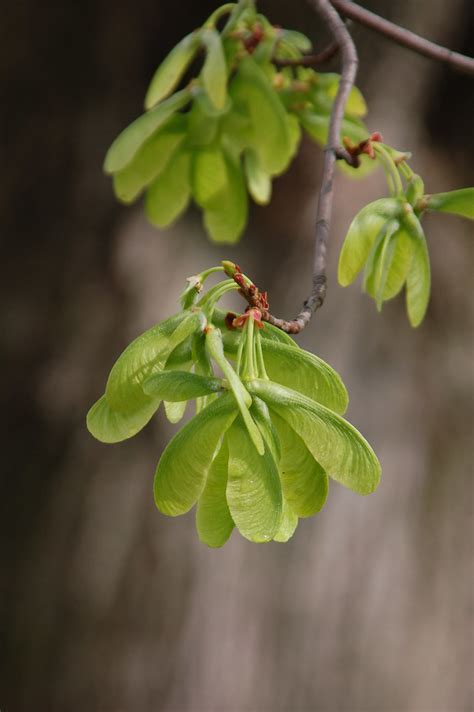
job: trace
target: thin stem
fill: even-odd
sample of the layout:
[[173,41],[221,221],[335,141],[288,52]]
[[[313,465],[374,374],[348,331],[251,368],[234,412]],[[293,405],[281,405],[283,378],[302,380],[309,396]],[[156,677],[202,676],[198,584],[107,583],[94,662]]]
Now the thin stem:
[[226,280],[219,283],[213,287],[197,302],[196,306],[209,311],[212,312],[216,304],[227,292],[236,290],[240,287],[232,280]]
[[388,185],[391,191],[393,190],[395,196],[401,196],[403,193],[403,185],[397,168],[389,152],[379,142],[374,145],[374,150],[376,154],[380,159],[386,173]]
[[210,275],[216,272],[224,272],[222,265],[220,266],[216,266],[203,271],[199,274],[193,275],[187,279],[188,285],[180,295],[180,301],[183,309],[192,307],[202,290],[205,282]]
[[347,17],[381,34],[397,43],[431,59],[442,61],[458,71],[474,75],[474,59],[434,43],[371,12],[349,0],[331,0],[333,6]]
[[257,361],[258,377],[268,380],[268,375],[266,371],[261,343],[262,339],[259,331],[257,330],[255,339],[256,343],[256,353]]
[[398,164],[399,171],[402,174],[406,181],[410,181],[413,177],[415,175],[413,170],[410,167],[405,161],[403,161]]
[[207,279],[207,277],[214,273],[219,272],[223,272],[224,270],[222,266],[220,265],[221,266],[217,266],[207,269],[200,273],[200,281],[203,282]]
[[297,59],[281,59],[273,58],[272,61],[276,66],[281,68],[295,66],[297,67],[302,66],[310,66],[308,67],[316,66],[330,60],[339,51],[339,44],[334,41],[329,44],[322,50],[318,53],[306,55]]
[[239,2],[235,5],[225,26],[222,32],[223,35],[227,35],[231,31],[232,31],[237,24],[244,12],[248,9],[254,8],[254,4],[253,0],[239,0]]
[[238,375],[241,375],[243,369],[242,354],[243,354],[244,340],[243,336],[242,336],[239,341],[238,352],[237,350],[235,369]]
[[243,376],[251,379],[255,377],[255,370],[254,347],[254,321],[252,316],[249,316],[245,325],[246,335],[246,367]]
[[382,165],[390,195],[392,197],[397,197],[397,192],[396,187],[391,173],[385,162],[382,159]]
[[215,10],[210,16],[204,24],[205,27],[210,28],[214,28],[220,18],[226,15],[231,14],[236,7],[237,7],[237,3],[226,3],[220,7]]

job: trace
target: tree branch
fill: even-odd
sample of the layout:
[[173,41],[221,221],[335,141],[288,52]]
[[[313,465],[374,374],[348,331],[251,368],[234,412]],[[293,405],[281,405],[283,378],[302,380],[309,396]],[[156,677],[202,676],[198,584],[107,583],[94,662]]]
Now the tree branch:
[[[246,286],[243,280],[238,281],[241,293],[251,307],[259,308],[263,320],[268,322],[286,332],[295,334],[301,332],[309,322],[314,312],[323,305],[326,292],[326,256],[329,237],[333,198],[333,185],[336,160],[342,159],[354,166],[358,165],[357,153],[352,153],[339,145],[341,126],[346,102],[356,76],[358,64],[357,53],[352,39],[336,9],[347,17],[360,23],[425,56],[445,62],[454,68],[470,74],[474,74],[474,59],[465,56],[435,44],[370,12],[348,0],[308,0],[326,23],[334,40],[322,53],[305,58],[304,63],[309,65],[316,61],[322,61],[339,49],[342,60],[341,77],[337,95],[332,108],[316,217],[313,275],[311,293],[305,301],[302,309],[295,319],[288,321],[273,316],[269,311],[265,293],[261,293],[255,285]],[[374,134],[373,140],[381,140]]]
[[314,312],[323,305],[326,292],[326,257],[332,209],[335,165],[340,149],[340,134],[345,105],[356,76],[358,64],[357,53],[351,37],[343,21],[331,4],[330,0],[308,0],[326,23],[335,43],[339,47],[342,61],[341,75],[337,95],[333,104],[329,127],[328,139],[324,154],[323,170],[316,217],[312,287],[311,292],[305,301],[302,309],[295,319],[288,321],[275,317],[265,310],[261,318],[286,332],[295,334],[301,332],[309,322]]
[[273,59],[272,62],[277,66],[281,68],[291,66],[317,66],[331,59],[339,50],[339,44],[334,41],[329,44],[322,50],[318,53],[305,55],[301,58],[297,59]]
[[474,76],[474,58],[466,56],[434,43],[369,11],[350,0],[331,0],[333,6],[345,16],[385,36],[402,46],[406,47],[426,57],[447,63],[454,69]]

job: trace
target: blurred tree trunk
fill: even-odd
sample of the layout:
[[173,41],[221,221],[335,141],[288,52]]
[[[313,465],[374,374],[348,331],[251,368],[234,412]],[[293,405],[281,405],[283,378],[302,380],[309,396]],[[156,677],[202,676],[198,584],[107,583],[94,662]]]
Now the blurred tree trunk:
[[[288,545],[255,546],[234,535],[223,550],[212,551],[198,544],[192,514],[174,521],[155,512],[151,475],[171,429],[161,416],[136,439],[110,448],[93,441],[84,428],[85,411],[102,390],[112,360],[135,335],[172,312],[184,277],[225,257],[234,258],[270,293],[275,312],[290,318],[298,309],[310,282],[312,223],[321,154],[307,142],[290,173],[278,181],[270,209],[254,209],[249,232],[239,247],[222,251],[207,243],[194,213],[161,235],[146,225],[139,207],[126,210],[115,205],[108,180],[101,175],[102,156],[114,135],[139,111],[148,79],[160,58],[213,8],[212,3],[101,3],[71,5],[8,4],[4,19],[2,78],[6,166],[0,209],[4,219],[1,318],[5,415],[3,456],[0,708],[6,712],[65,711],[298,712],[454,712],[471,710],[472,641],[468,633],[472,590],[469,578],[472,537],[469,469],[471,401],[467,392],[471,363],[471,227],[448,217],[427,221],[433,262],[433,296],[426,322],[416,333],[407,326],[402,299],[386,306],[381,317],[358,288],[338,289],[335,274],[338,248],[353,212],[383,191],[381,176],[354,183],[339,177],[327,303],[300,341],[339,368],[351,394],[350,418],[372,440],[384,464],[383,483],[375,495],[364,499],[333,485],[324,513],[301,525]],[[369,128],[382,130],[388,142],[414,151],[414,164],[427,179],[430,192],[473,183],[471,120],[474,83],[357,28],[353,30],[362,55],[359,84],[370,100]],[[372,8],[436,40],[468,53],[474,14],[470,2],[371,3]],[[279,24],[300,27],[324,43],[325,36],[306,7],[269,0],[260,4]]]

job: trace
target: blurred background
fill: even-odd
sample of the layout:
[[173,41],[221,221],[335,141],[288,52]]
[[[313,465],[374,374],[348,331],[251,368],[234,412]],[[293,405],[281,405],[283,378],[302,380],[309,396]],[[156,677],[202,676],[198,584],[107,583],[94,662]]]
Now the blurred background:
[[[357,285],[341,290],[336,281],[337,254],[352,216],[366,203],[385,193],[382,173],[358,182],[338,176],[326,304],[298,341],[330,362],[342,375],[351,396],[349,419],[368,437],[383,463],[383,480],[376,494],[363,499],[333,482],[324,512],[301,523],[288,544],[251,545],[236,533],[221,551],[201,545],[194,530],[194,513],[173,520],[156,512],[151,489],[155,464],[173,430],[161,414],[135,439],[111,447],[95,442],[85,429],[85,411],[102,392],[112,362],[134,336],[175,311],[184,278],[227,257],[236,261],[270,294],[273,313],[290,318],[298,311],[310,283],[315,198],[321,167],[321,152],[306,140],[290,172],[277,181],[271,207],[253,209],[248,230],[237,248],[215,247],[207,241],[195,211],[162,234],[147,225],[140,205],[125,209],[117,204],[101,167],[106,150],[118,132],[140,113],[147,84],[159,61],[183,35],[201,23],[215,6],[212,1],[135,0],[33,3],[26,0],[3,7],[0,59],[2,106],[2,265],[0,319],[3,435],[2,458],[0,632],[0,707],[3,712],[303,712],[469,712],[472,708],[472,390],[472,225],[448,215],[425,219],[432,259],[433,291],[427,319],[416,332],[408,326],[402,297],[384,306],[382,316]],[[389,43],[363,28],[351,26],[361,58],[358,84],[370,103],[369,129],[382,131],[387,143],[413,151],[413,167],[425,177],[428,193],[474,184],[474,81]],[[370,1],[366,6],[436,41],[473,54],[474,6],[470,0]],[[258,5],[277,24],[303,30],[322,48],[328,35],[305,3],[264,0]],[[325,67],[338,71],[337,57]]]

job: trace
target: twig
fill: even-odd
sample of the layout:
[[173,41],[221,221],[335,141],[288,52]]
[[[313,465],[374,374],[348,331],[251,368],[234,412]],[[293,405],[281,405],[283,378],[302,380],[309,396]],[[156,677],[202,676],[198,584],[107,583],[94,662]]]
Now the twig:
[[349,0],[331,0],[332,4],[336,9],[347,17],[383,35],[397,43],[429,58],[444,62],[458,71],[474,75],[474,59],[434,43],[371,12]]
[[[304,55],[302,58],[296,59],[281,59],[273,58],[272,61],[277,67],[306,66],[317,66],[326,62],[333,58],[339,52],[339,43],[336,41],[331,41],[324,49],[317,53]],[[345,27],[349,29],[352,24],[352,20],[349,17],[344,20]]]
[[324,154],[324,162],[316,217],[313,273],[311,293],[304,302],[302,309],[295,319],[288,321],[275,317],[266,310],[261,318],[286,332],[295,334],[301,332],[309,322],[314,312],[323,305],[326,292],[326,257],[333,198],[333,188],[335,163],[340,154],[340,131],[346,102],[357,72],[358,60],[356,49],[343,21],[331,4],[330,0],[308,0],[326,23],[340,51],[342,61],[341,76],[336,97],[333,104],[329,126],[328,139]]
[[297,59],[278,59],[274,58],[272,61],[275,65],[282,68],[290,66],[316,66],[329,60],[339,51],[339,44],[336,42],[332,42],[319,53],[305,55],[301,58]]

